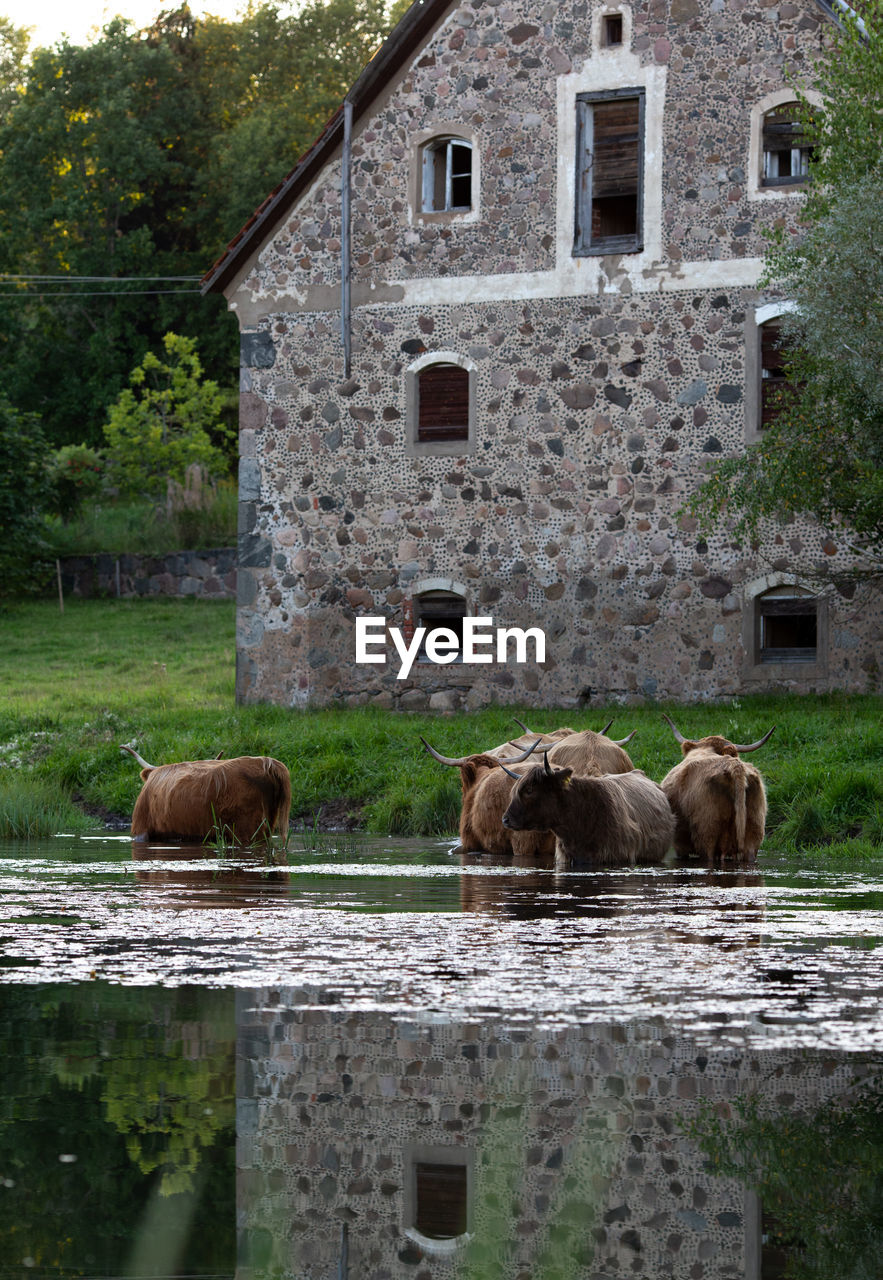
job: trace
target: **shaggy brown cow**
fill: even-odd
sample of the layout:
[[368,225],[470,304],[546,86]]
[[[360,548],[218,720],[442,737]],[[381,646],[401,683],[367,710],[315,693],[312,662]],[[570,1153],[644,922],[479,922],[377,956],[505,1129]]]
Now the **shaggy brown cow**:
[[[440,762],[461,769],[462,804],[460,826],[461,847],[466,851],[481,849],[490,853],[531,855],[550,854],[554,849],[554,837],[549,833],[507,833],[502,825],[502,815],[509,801],[511,781],[494,769],[498,764],[517,765],[533,752],[545,750],[546,735],[542,735],[529,742],[519,755],[501,759],[495,751],[456,758],[443,757],[421,738],[428,751]],[[555,731],[567,736],[552,743],[548,755],[555,763],[570,767],[580,775],[599,773],[624,773],[633,769],[633,764],[621,745],[591,730],[576,731],[568,729]]]
[[[421,736],[424,747],[439,762],[460,769],[462,798],[459,832],[463,852],[483,851],[491,854],[528,856],[540,854],[551,854],[554,848],[554,837],[549,833],[509,833],[502,828],[501,817],[509,799],[512,783],[498,758],[486,752],[457,758],[443,757]],[[535,742],[519,756],[506,762],[515,777],[517,768],[533,750]]]
[[684,759],[670,770],[660,784],[676,818],[675,848],[682,855],[699,854],[709,863],[731,861],[745,864],[754,862],[764,835],[767,804],[763,780],[755,766],[738,758],[743,754],[756,750],[770,738],[775,726],[756,742],[739,746],[716,734],[697,740],[686,740],[670,719],[663,715],[681,746]]
[[143,766],[141,773],[143,784],[133,810],[131,834],[137,840],[199,843],[215,834],[238,844],[249,844],[256,839],[269,840],[274,831],[286,833],[291,800],[290,773],[285,765],[271,757],[249,757],[181,762],[158,766],[149,765],[130,746],[123,746]]
[[641,771],[595,776],[576,776],[572,768],[552,768],[546,755],[542,766],[534,766],[521,776],[513,774],[514,783],[509,804],[502,817],[503,825],[513,831],[552,829],[556,837],[555,858],[558,869],[584,865],[618,867],[660,862],[673,842],[675,821],[666,798],[658,786]]

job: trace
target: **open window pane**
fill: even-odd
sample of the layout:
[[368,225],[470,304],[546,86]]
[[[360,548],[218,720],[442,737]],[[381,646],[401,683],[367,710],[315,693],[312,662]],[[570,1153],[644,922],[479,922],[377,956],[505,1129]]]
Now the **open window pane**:
[[472,207],[472,145],[460,139],[436,139],[424,148],[423,155],[422,190],[422,208],[424,212],[467,211]]
[[469,371],[454,364],[436,364],[423,369],[417,377],[418,412],[417,423],[417,440],[421,442],[467,440],[469,432]]
[[644,93],[623,91],[603,98],[588,95],[578,99],[578,171],[575,251],[579,253],[608,252],[634,252],[642,247],[643,121]]
[[761,429],[769,427],[786,407],[789,394],[795,390],[794,384],[789,381],[786,369],[788,357],[788,344],[779,320],[772,320],[760,326],[760,338],[761,352],[760,425]]
[[776,108],[766,113],[763,120],[763,167],[762,186],[796,186],[806,181],[813,150],[808,144],[800,121],[796,118],[797,104],[792,102]]

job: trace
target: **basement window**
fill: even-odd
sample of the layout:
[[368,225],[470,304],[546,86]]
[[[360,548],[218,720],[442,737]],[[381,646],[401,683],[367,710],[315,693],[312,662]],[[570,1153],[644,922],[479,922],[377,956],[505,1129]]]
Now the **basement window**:
[[818,655],[818,599],[801,588],[794,586],[781,586],[765,592],[755,599],[756,641],[756,661],[761,664],[776,663],[816,663]]
[[431,1256],[452,1257],[461,1242],[467,1239],[473,1228],[474,1151],[458,1147],[409,1145],[405,1149],[404,1172],[404,1225],[406,1234]]
[[[439,590],[431,590],[418,595],[415,600],[416,626],[426,628],[427,634],[434,630],[443,629],[449,632],[451,661],[456,661],[461,658],[463,645],[463,621],[466,616],[466,599],[456,593]],[[425,647],[425,637],[418,654],[418,660],[429,660]]]
[[468,212],[472,207],[473,155],[471,143],[459,137],[435,138],[422,149],[421,192],[421,211],[426,212]]
[[638,252],[643,246],[643,207],[644,89],[625,89],[601,94],[580,94],[577,99],[577,183],[574,255]]
[[798,117],[798,104],[790,101],[764,113],[762,124],[762,171],[761,186],[766,188],[798,186],[808,180],[809,165],[813,157],[813,149],[808,143],[801,123]]

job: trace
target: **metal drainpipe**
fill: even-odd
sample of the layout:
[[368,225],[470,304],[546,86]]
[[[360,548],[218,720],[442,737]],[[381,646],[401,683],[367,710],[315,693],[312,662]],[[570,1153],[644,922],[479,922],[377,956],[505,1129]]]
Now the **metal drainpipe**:
[[353,118],[352,103],[345,99],[344,104],[344,129],[342,159],[341,220],[341,326],[346,379],[351,376],[351,247],[350,243],[351,163],[352,122]]
[[348,1225],[345,1221],[341,1226],[340,1256],[338,1270],[338,1280],[348,1280],[349,1272],[349,1253],[348,1230]]

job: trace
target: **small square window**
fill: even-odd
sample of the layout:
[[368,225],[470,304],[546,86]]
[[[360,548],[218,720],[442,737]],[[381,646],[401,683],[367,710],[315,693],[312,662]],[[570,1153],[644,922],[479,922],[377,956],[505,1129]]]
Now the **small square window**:
[[776,663],[816,663],[818,655],[818,610],[816,598],[795,587],[780,587],[766,592],[756,600],[757,661],[761,664]]
[[603,43],[605,47],[609,47],[621,45],[623,41],[623,19],[621,15],[606,15],[603,19]]

